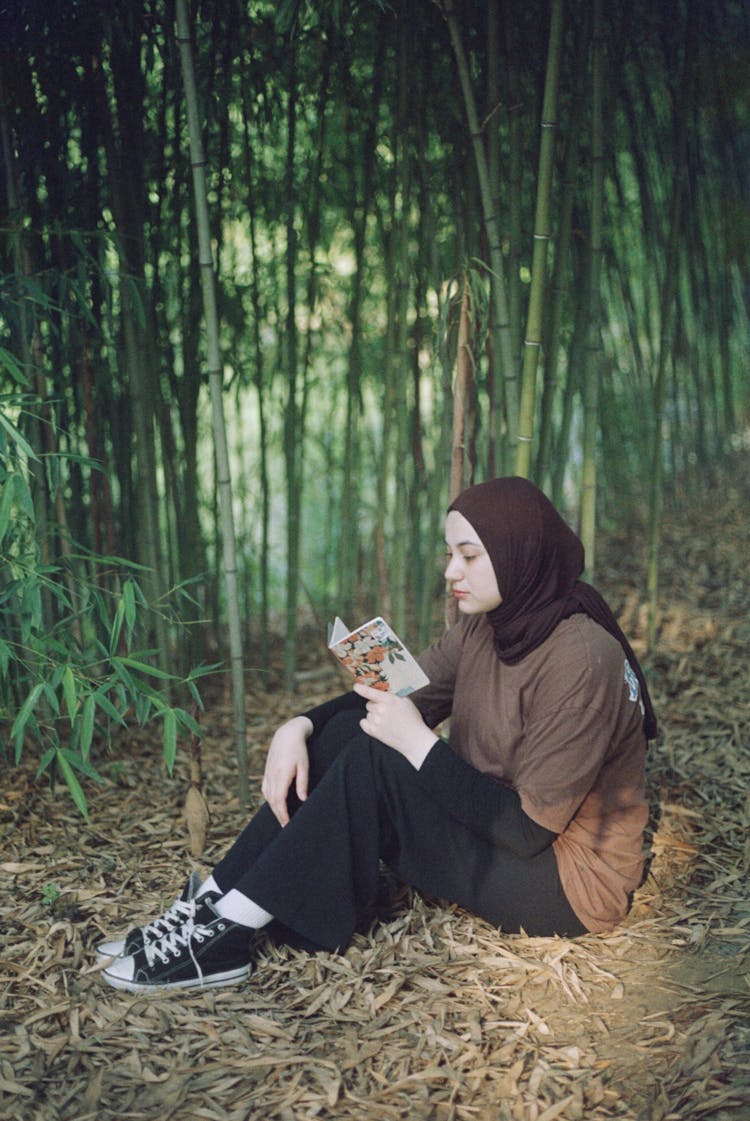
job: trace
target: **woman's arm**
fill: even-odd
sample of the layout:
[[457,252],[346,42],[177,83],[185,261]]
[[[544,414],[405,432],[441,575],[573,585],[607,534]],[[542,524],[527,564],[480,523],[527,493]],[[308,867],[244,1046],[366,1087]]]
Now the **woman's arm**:
[[312,721],[305,716],[298,716],[282,725],[276,730],[269,746],[261,789],[266,800],[280,824],[285,827],[289,820],[287,800],[292,784],[300,801],[305,801],[308,792],[309,758],[306,743],[313,730]]
[[360,709],[364,715],[364,701],[354,693],[350,692],[333,698],[282,724],[275,732],[269,747],[261,789],[266,800],[281,825],[285,826],[289,820],[287,800],[292,784],[300,801],[305,801],[308,793],[309,771],[309,756],[307,748],[307,740],[322,729],[327,722],[339,712],[348,709]]

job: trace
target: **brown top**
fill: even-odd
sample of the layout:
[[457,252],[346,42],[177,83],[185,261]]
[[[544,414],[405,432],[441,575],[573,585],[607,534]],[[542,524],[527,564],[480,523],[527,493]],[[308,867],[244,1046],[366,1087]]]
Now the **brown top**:
[[411,697],[431,727],[450,716],[450,748],[467,763],[518,791],[524,811],[537,823],[559,835],[553,842],[563,889],[580,920],[590,932],[608,930],[626,915],[629,895],[639,884],[643,867],[642,836],[649,812],[645,799],[645,739],[638,683],[618,640],[590,618],[579,613],[559,623],[550,636],[515,665],[503,664],[495,654],[492,629],[484,615],[464,618],[418,659],[431,682]]

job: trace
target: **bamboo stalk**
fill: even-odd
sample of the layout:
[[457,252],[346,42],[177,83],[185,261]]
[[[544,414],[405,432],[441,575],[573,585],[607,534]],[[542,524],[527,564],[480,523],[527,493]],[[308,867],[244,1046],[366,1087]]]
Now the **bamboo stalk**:
[[546,281],[548,247],[550,238],[550,205],[557,123],[557,101],[563,32],[563,0],[552,0],[549,41],[542,113],[532,265],[532,271],[522,372],[522,381],[515,469],[517,475],[528,477],[530,469],[535,409],[536,382],[542,338],[542,326]]
[[[485,121],[488,172],[492,199],[500,199],[500,130],[497,120],[501,103],[500,84],[500,40],[499,5],[491,2],[487,7],[487,114]],[[496,296],[492,290],[496,282],[492,272],[490,278],[490,322],[487,340],[488,364],[488,408],[489,412],[488,449],[488,475],[492,476],[503,473],[507,459],[504,393],[500,365],[500,355],[494,344],[494,309]],[[507,81],[511,103],[510,148],[510,165],[511,195],[509,221],[508,296],[509,330],[514,341],[521,336],[513,310],[517,309],[518,275],[517,251],[520,238],[514,237],[517,230],[513,221],[513,202],[514,170],[521,167],[518,159],[517,128],[518,113],[513,111],[517,103],[512,88],[512,75],[518,74],[513,53],[509,49]]]
[[[551,308],[544,324],[543,339],[544,374],[535,471],[535,478],[542,487],[551,480],[552,471],[555,406],[560,397],[558,378],[563,320],[570,307],[570,290],[572,286],[572,253],[573,213],[577,190],[577,171],[580,143],[580,129],[576,126],[580,119],[584,96],[584,75],[588,67],[588,47],[589,37],[587,28],[577,36],[573,82],[573,95],[561,183],[562,195],[559,211],[558,228],[550,287]],[[559,378],[566,390],[572,379],[569,369],[566,378]]]
[[653,440],[651,461],[650,523],[649,530],[647,647],[650,652],[654,648],[657,624],[663,476],[664,469],[662,439],[667,366],[672,329],[672,322],[678,279],[678,255],[683,206],[685,155],[687,144],[687,114],[691,86],[690,79],[694,33],[693,4],[689,2],[685,22],[685,40],[680,100],[675,108],[677,133],[675,148],[675,160],[664,275],[660,303],[660,323],[658,359],[653,394]]
[[602,31],[602,0],[594,0],[592,35],[592,110],[591,133],[592,160],[591,177],[590,230],[588,276],[588,318],[586,342],[587,347],[583,396],[583,458],[581,492],[580,533],[586,556],[586,575],[591,580],[595,567],[597,456],[597,445],[601,343],[601,270],[604,180],[603,95],[603,75],[604,53]]
[[297,45],[291,42],[288,46],[288,72],[285,180],[285,215],[286,237],[285,270],[287,305],[285,320],[285,337],[287,385],[283,443],[286,479],[286,548],[287,552],[284,654],[284,679],[286,689],[291,693],[295,683],[298,625],[297,615],[299,579],[301,521],[302,517],[301,496],[302,485],[300,427],[303,421],[299,402],[297,309],[296,290],[297,245],[298,237],[295,222],[297,202],[295,178],[295,159],[297,116]]
[[[507,236],[507,260],[509,327],[513,350],[514,369],[521,369],[521,344],[523,333],[523,285],[521,279],[521,272],[523,233],[523,168],[524,162],[522,120],[524,101],[521,90],[520,71],[521,52],[519,48],[517,29],[510,12],[506,7],[505,14],[505,38],[506,44],[508,109],[506,113],[509,151],[507,177],[508,201]],[[499,442],[501,432],[496,432],[496,452],[498,463],[502,462],[501,454],[503,450]],[[509,455],[506,464],[511,462]]]
[[[341,499],[337,600],[342,617],[348,618],[354,606],[354,590],[358,581],[361,533],[360,524],[362,442],[360,431],[362,408],[363,342],[363,311],[365,288],[366,228],[374,197],[374,179],[377,125],[384,84],[384,60],[386,41],[383,13],[373,66],[369,100],[369,109],[361,151],[350,149],[348,162],[350,173],[349,221],[352,231],[355,266],[347,306],[347,315],[351,333],[347,362],[346,387],[346,415],[344,435],[343,480]],[[357,171],[361,168],[361,194],[357,184]]]
[[244,670],[239,607],[236,547],[232,502],[232,490],[223,401],[222,370],[214,269],[211,245],[203,147],[192,53],[189,18],[186,0],[176,0],[177,35],[181,60],[187,114],[196,214],[207,348],[207,357],[217,471],[217,485],[220,509],[230,651],[235,747],[238,769],[238,795],[243,806],[249,804],[248,766],[245,713]]
[[394,158],[395,218],[393,231],[395,276],[394,305],[394,344],[391,354],[393,369],[392,385],[395,410],[395,456],[393,466],[396,499],[393,510],[391,560],[388,577],[392,592],[391,608],[394,628],[401,633],[406,631],[407,552],[418,556],[413,540],[414,520],[412,516],[410,486],[412,476],[408,470],[411,459],[409,444],[409,381],[406,369],[410,275],[409,245],[412,178],[410,144],[412,111],[410,102],[412,94],[409,77],[412,46],[410,35],[411,2],[406,2],[399,16],[397,59],[397,78]]
[[252,337],[254,361],[253,381],[257,397],[258,419],[258,445],[261,507],[260,546],[260,627],[259,652],[261,665],[260,676],[265,686],[269,682],[271,641],[270,628],[269,581],[270,523],[271,501],[268,446],[269,442],[266,410],[264,352],[261,339],[262,305],[259,281],[260,269],[256,215],[257,204],[254,183],[255,174],[249,130],[250,110],[248,92],[249,83],[243,76],[242,87],[242,118],[243,160],[247,197],[248,222],[252,267],[250,293],[253,316],[253,330]]
[[[456,374],[453,392],[452,443],[449,498],[451,503],[465,487],[467,479],[467,403],[474,386],[473,361],[471,346],[471,327],[470,322],[471,312],[469,280],[464,277],[460,309],[456,362]],[[446,599],[445,621],[447,626],[451,626],[457,619],[457,602],[453,599]]]
[[505,397],[508,432],[508,442],[511,447],[515,444],[518,422],[518,396],[517,375],[513,353],[513,342],[511,336],[500,228],[496,205],[492,195],[490,176],[466,55],[452,0],[444,0],[443,9],[453,46],[477,170],[484,224],[487,237],[493,281],[492,289],[494,353],[499,356]]
[[[16,180],[15,159],[8,106],[8,93],[4,71],[0,67],[0,150],[5,171],[4,179],[8,206],[9,225],[14,235],[8,242],[13,244],[13,265],[16,276],[20,278],[26,271],[27,262],[23,250],[23,234]],[[29,459],[29,471],[35,482],[35,519],[40,556],[45,564],[50,563],[49,532],[48,488],[44,469],[37,459]],[[20,353],[24,369],[30,373],[34,364],[30,341],[37,328],[33,319],[29,321],[29,303],[24,300],[19,300],[19,331]],[[50,592],[42,581],[40,590],[43,618],[49,629],[53,624],[53,610]]]

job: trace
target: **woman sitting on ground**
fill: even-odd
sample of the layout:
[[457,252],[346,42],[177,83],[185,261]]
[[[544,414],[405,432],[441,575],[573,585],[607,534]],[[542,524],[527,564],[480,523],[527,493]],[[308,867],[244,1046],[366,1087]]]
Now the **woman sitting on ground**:
[[[506,477],[468,488],[452,503],[446,519],[447,579],[462,618],[418,659],[430,682],[408,699],[361,686],[283,724],[271,740],[262,786],[266,801],[202,885],[193,873],[179,898],[161,917],[98,949],[112,960],[102,972],[109,985],[134,992],[231,984],[249,976],[261,932],[275,919],[314,947],[343,952],[365,907],[375,897],[381,859],[402,880],[428,895],[460,905],[508,933],[571,937],[610,929],[624,918],[643,871],[642,834],[647,819],[644,766],[647,739],[655,736],[656,722],[641,668],[603,597],[579,578],[584,566],[583,546],[539,489],[524,479]],[[450,716],[450,741],[431,730]]]

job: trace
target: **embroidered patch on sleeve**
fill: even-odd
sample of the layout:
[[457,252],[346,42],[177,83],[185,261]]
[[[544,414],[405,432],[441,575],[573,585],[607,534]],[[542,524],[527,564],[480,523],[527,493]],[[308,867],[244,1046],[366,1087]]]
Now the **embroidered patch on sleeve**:
[[637,701],[639,696],[639,685],[637,676],[627,660],[624,661],[624,673],[625,681],[628,687],[629,695],[629,700],[633,702]]

